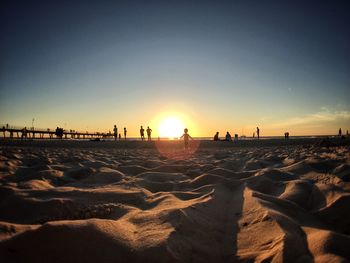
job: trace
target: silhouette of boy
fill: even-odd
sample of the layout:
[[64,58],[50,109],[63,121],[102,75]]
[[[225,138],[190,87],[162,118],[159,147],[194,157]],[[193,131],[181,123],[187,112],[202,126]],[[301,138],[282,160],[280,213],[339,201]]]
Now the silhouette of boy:
[[184,130],[184,134],[180,137],[181,138],[179,139],[184,138],[184,141],[185,149],[188,149],[189,139],[194,139],[188,134],[188,130],[186,127]]

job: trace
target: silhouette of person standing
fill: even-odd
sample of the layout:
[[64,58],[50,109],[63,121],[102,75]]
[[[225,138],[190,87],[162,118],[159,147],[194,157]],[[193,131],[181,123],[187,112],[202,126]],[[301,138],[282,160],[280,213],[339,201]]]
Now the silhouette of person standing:
[[148,128],[150,127],[148,125],[146,132],[147,130],[148,141],[151,141],[151,137],[152,129]]
[[115,141],[117,141],[118,134],[118,130],[116,126],[115,124],[113,129]]
[[189,139],[194,139],[188,134],[188,130],[186,127],[184,130],[184,134],[180,137],[181,138],[179,139],[184,138],[184,143],[186,151],[188,149]]
[[257,133],[257,137],[259,140],[260,136],[260,131],[259,127],[256,127]]
[[126,136],[127,132],[126,127],[124,127],[124,138],[126,141]]
[[145,138],[144,135],[144,129],[142,125],[140,128],[140,133],[141,139],[143,142]]
[[339,130],[338,135],[341,136],[342,136],[342,131],[340,127]]

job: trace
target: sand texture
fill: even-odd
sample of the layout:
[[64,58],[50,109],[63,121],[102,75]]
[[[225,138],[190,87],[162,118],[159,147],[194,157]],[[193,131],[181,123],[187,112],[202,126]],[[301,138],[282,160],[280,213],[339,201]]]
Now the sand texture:
[[165,142],[157,149],[154,145],[140,142],[121,145],[96,141],[93,147],[89,144],[69,142],[60,147],[56,143],[50,147],[50,143],[1,145],[0,153],[0,262],[205,262],[347,262],[350,258],[350,159],[349,146],[323,145],[319,143],[265,146],[261,143],[255,147],[226,147],[224,143],[208,146],[194,145],[196,152],[187,154],[182,148],[182,144]]

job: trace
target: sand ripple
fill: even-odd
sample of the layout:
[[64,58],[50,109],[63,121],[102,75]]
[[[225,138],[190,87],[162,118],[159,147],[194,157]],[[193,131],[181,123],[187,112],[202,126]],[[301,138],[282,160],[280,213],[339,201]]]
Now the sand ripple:
[[272,262],[343,262],[350,259],[350,182],[350,158],[348,146],[331,147],[311,146],[305,147],[296,145],[287,147],[270,147],[226,149],[222,148],[199,149],[194,155],[177,154],[175,159],[164,157],[152,148],[123,150],[112,148],[61,148],[9,147],[1,149],[0,182],[0,255],[3,262],[206,262]]

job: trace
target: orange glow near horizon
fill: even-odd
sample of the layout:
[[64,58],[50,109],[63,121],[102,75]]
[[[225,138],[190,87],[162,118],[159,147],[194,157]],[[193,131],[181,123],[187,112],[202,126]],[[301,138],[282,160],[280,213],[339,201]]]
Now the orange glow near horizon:
[[160,121],[158,128],[159,137],[172,139],[179,138],[183,133],[183,131],[185,127],[182,120],[178,117],[174,116],[168,116],[170,117],[166,117]]
[[181,112],[175,111],[163,111],[155,116],[150,123],[151,127],[153,127],[155,137],[167,138],[172,139],[176,139],[182,136],[186,127],[189,131],[190,136],[198,136],[197,127],[197,123],[193,121],[193,119],[190,114],[185,114]]

